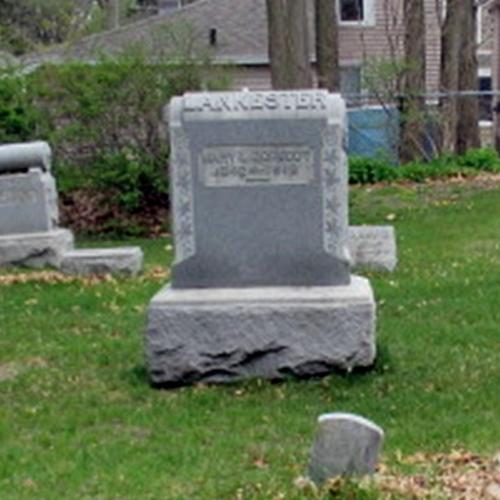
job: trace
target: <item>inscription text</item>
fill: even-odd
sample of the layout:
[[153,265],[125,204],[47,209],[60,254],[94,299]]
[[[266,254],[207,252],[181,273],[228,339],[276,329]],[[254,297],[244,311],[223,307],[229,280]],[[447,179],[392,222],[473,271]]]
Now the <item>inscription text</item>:
[[301,146],[225,146],[205,148],[200,155],[200,177],[203,183],[208,187],[242,186],[265,185],[307,184],[311,182],[314,176],[313,161],[313,152],[310,148]]

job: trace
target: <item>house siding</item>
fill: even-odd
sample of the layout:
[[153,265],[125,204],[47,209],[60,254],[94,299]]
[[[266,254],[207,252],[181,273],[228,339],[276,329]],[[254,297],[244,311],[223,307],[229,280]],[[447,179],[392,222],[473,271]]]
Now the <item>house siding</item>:
[[[268,63],[268,44],[265,0],[199,0],[169,14],[158,15],[108,32],[87,37],[74,44],[24,58],[26,64],[37,64],[47,61],[60,61],[73,58],[93,60],[98,52],[116,54],[132,43],[138,43],[153,50],[160,45],[160,57],[164,58],[188,46],[196,50],[210,50],[216,62],[228,61],[241,68],[234,75],[235,87],[247,87],[253,89],[270,88],[269,70],[265,67]],[[379,58],[398,57],[402,55],[403,41],[402,10],[403,0],[374,0],[375,22],[374,26],[358,25],[339,25],[340,64],[344,67],[359,66]],[[424,0],[426,23],[426,73],[427,91],[439,90],[440,44],[439,14],[436,9],[436,0]],[[483,8],[481,14],[485,18],[481,23],[485,38],[479,50],[492,50],[492,22],[487,9]],[[308,2],[309,12],[311,59],[313,59],[314,35],[312,0]],[[168,36],[160,39],[157,33],[160,29],[178,34],[170,38],[178,42],[167,43]],[[189,25],[189,40],[183,39],[178,33],[180,29]],[[491,64],[491,55],[487,52],[479,57],[483,65]],[[209,38],[210,30],[216,30],[216,43],[210,47]]]

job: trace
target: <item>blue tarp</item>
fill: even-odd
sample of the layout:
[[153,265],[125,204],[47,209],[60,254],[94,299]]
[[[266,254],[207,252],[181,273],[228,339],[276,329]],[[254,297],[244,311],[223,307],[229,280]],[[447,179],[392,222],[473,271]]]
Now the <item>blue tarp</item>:
[[370,157],[379,157],[397,163],[398,159],[399,124],[399,112],[394,108],[373,107],[358,108],[348,109],[348,126],[349,130],[348,153],[350,155]]

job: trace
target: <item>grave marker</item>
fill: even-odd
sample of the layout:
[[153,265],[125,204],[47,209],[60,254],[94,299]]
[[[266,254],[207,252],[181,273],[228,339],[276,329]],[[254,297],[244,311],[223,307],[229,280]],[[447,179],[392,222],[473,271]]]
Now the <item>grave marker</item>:
[[309,476],[320,487],[327,479],[339,476],[366,475],[374,473],[385,434],[381,428],[369,420],[354,414],[342,413],[333,413],[320,416],[318,420],[318,430],[311,454],[309,469]]
[[220,382],[256,376],[271,378],[325,374],[335,367],[348,368],[372,364],[375,354],[374,332],[375,306],[371,288],[367,280],[351,276],[348,248],[347,190],[347,164],[344,149],[346,111],[341,97],[322,91],[295,91],[291,92],[241,92],[187,94],[171,101],[169,121],[172,151],[171,164],[172,207],[176,257],[172,272],[172,284],[161,291],[150,303],[146,336],[146,351],[152,381],[161,384],[181,384],[199,381]]

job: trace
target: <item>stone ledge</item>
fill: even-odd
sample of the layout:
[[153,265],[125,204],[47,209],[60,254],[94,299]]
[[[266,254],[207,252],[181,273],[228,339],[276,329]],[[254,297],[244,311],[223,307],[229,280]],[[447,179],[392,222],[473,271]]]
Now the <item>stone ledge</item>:
[[48,266],[59,267],[64,254],[72,249],[74,244],[73,234],[69,230],[63,229],[57,229],[52,231],[35,233],[18,234],[6,235],[0,236],[0,266],[13,266],[15,265],[38,268]]
[[142,270],[143,264],[143,251],[138,247],[124,247],[120,248],[90,249],[83,249],[73,250],[65,254],[61,263],[61,270],[66,273],[71,274],[85,275],[98,274],[117,274],[131,276],[135,276]]
[[146,358],[151,379],[154,384],[168,386],[184,385],[198,382],[223,383],[250,378],[282,379],[290,376],[307,377],[327,374],[336,368],[347,370],[372,364],[375,358],[375,304],[371,287],[367,279],[354,276],[350,285],[330,287],[219,289],[197,289],[181,290],[165,287],[153,299],[150,304],[145,335]]
[[381,271],[394,271],[397,265],[397,250],[394,226],[350,226],[348,233],[348,246],[352,261],[352,266],[358,268],[366,268]]

